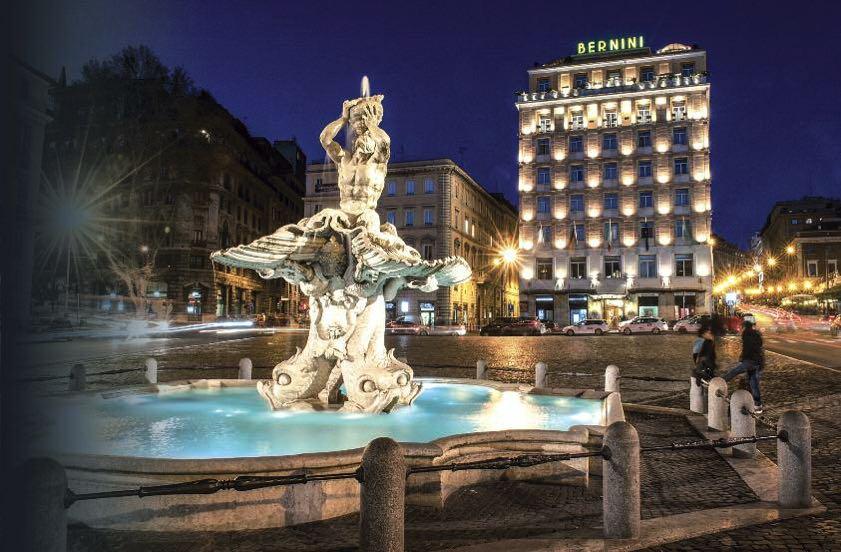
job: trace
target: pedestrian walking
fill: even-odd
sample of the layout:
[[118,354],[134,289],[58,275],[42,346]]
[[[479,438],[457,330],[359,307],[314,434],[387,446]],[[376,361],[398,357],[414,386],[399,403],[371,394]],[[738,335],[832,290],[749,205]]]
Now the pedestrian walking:
[[746,319],[743,323],[742,340],[742,350],[738,364],[732,368],[724,375],[724,379],[728,382],[740,374],[744,373],[755,405],[754,412],[759,413],[763,412],[760,389],[760,380],[765,364],[765,360],[762,337],[755,328],[753,322]]
[[698,337],[693,344],[692,356],[694,364],[693,375],[696,379],[696,383],[700,386],[703,379],[707,381],[714,377],[717,369],[715,339],[713,333],[711,324],[703,322],[698,331]]

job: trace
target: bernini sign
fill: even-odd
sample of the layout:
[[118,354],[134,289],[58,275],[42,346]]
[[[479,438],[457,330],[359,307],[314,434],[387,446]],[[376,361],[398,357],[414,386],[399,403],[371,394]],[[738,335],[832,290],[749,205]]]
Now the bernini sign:
[[605,40],[597,40],[586,42],[579,42],[577,46],[577,55],[585,55],[614,52],[644,48],[644,36],[636,36],[617,38],[613,38]]

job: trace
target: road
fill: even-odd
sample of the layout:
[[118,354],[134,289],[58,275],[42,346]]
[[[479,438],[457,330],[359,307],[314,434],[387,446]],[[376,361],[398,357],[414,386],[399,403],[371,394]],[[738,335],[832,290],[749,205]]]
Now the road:
[[791,333],[765,333],[763,337],[766,349],[781,354],[828,368],[841,369],[841,337],[833,337],[828,334],[805,330],[799,330]]

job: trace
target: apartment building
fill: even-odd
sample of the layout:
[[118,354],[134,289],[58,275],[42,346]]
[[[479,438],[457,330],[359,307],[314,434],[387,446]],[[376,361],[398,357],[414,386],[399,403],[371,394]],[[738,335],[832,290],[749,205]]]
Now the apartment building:
[[[474,328],[500,316],[514,316],[518,314],[518,276],[514,268],[500,261],[499,254],[504,247],[516,244],[517,211],[502,195],[489,193],[454,162],[448,159],[389,163],[385,187],[377,208],[381,221],[393,224],[404,241],[418,250],[424,259],[430,260],[455,255],[464,256],[474,272],[470,280],[451,288],[441,288],[434,292],[422,292],[410,289],[401,290],[394,300],[386,303],[387,319],[407,318],[428,325],[452,323],[463,323]],[[324,208],[338,208],[339,196],[335,164],[309,164],[306,179],[305,215],[309,217]]]
[[572,324],[586,317],[620,318],[644,314],[669,318],[709,311],[712,285],[711,216],[709,149],[709,81],[706,52],[701,48],[674,43],[656,51],[644,46],[643,36],[580,43],[576,54],[528,69],[529,90],[518,94],[516,104],[519,115],[519,170],[521,277],[521,313]]

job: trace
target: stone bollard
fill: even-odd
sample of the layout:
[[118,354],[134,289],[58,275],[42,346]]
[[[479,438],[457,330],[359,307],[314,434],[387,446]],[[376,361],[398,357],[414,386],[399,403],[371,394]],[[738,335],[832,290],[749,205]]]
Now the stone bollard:
[[617,392],[613,392],[608,395],[605,400],[605,425],[609,426],[615,422],[620,421],[625,421],[624,411],[621,400],[621,395]]
[[777,455],[779,470],[779,503],[781,508],[808,508],[811,504],[811,431],[809,419],[805,414],[799,411],[790,410],[783,413],[778,422],[777,426],[778,434],[785,432],[786,438],[777,440]]
[[705,395],[705,389],[703,385],[698,385],[695,377],[690,377],[690,411],[697,413],[703,414],[707,412],[707,401]]
[[359,548],[367,552],[404,552],[404,529],[406,470],[402,447],[395,441],[384,436],[371,441],[364,450],[361,464],[362,476],[360,495],[360,527]]
[[252,367],[253,369],[252,361],[248,358],[241,358],[238,365],[239,366],[238,379],[245,380],[252,380]]
[[44,552],[67,552],[67,512],[64,501],[67,489],[67,481],[64,468],[57,462],[48,458],[34,458],[28,460],[18,467],[12,485],[17,488],[15,503],[20,507],[9,513],[18,518],[11,520],[9,527],[15,527],[15,535],[6,535],[4,540],[18,542],[23,546],[18,547],[13,545],[10,549]]
[[79,363],[73,365],[70,373],[69,384],[69,391],[84,391],[86,388],[86,371],[84,365]]
[[619,539],[638,538],[640,533],[640,446],[637,432],[631,424],[621,421],[609,425],[604,436],[603,445],[610,457],[603,460],[603,516],[604,538]]
[[157,362],[154,358],[150,357],[145,360],[145,378],[149,384],[157,384],[158,380],[157,376],[158,366]]
[[614,392],[620,392],[619,376],[620,378],[619,368],[615,365],[608,365],[605,371],[605,385],[604,390],[609,393]]
[[[754,403],[751,393],[745,390],[737,390],[730,396],[730,423],[731,429],[730,438],[735,439],[756,436],[756,423],[754,418],[750,415],[754,410]],[[747,443],[732,447],[733,457],[752,458],[756,455],[756,443]]]
[[[728,418],[728,405],[727,400],[728,388],[727,383],[722,377],[715,377],[710,380],[708,388],[708,429],[722,431],[726,431],[729,429]],[[718,396],[720,391],[722,396]]]
[[547,367],[546,363],[539,362],[535,364],[535,372],[534,387],[539,388],[543,388],[547,387],[546,379]]
[[478,360],[476,364],[476,379],[483,380],[487,379],[487,362],[483,360]]

